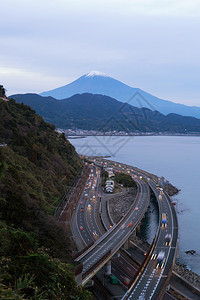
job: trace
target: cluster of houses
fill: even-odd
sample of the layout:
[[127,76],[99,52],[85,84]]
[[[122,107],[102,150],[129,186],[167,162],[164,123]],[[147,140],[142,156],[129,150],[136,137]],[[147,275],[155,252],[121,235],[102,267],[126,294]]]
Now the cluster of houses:
[[114,180],[111,179],[114,177],[113,169],[109,167],[105,169],[108,173],[108,178],[110,178],[106,181],[105,190],[107,193],[113,193],[114,191]]

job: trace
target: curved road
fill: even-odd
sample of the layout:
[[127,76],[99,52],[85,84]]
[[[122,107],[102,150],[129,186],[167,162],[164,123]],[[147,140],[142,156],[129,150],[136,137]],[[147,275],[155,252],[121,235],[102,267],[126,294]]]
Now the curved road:
[[[111,161],[104,160],[104,165],[110,166],[114,168],[121,169],[133,176],[132,172],[146,179],[157,198],[158,203],[159,207],[160,221],[159,227],[153,247],[153,252],[143,272],[139,278],[133,283],[131,287],[122,299],[161,299],[164,289],[172,271],[172,267],[175,261],[176,253],[176,247],[178,235],[178,227],[177,218],[175,210],[173,206],[171,206],[171,201],[168,195],[157,187],[155,180],[155,176],[152,176],[154,180],[144,171],[140,172],[132,167],[122,164]],[[157,260],[158,254],[162,251],[164,255],[163,259],[159,265]],[[166,215],[166,222],[167,226],[162,226],[162,215],[164,212]],[[165,238],[167,234],[171,234],[171,240],[169,244],[166,244]],[[162,198],[158,197],[162,195]]]
[[[167,195],[165,194],[162,195],[162,200],[159,200],[159,193],[154,182],[150,180],[149,183],[152,189],[157,197],[159,205],[160,220],[162,219],[161,214],[165,213],[167,217],[167,226],[163,228],[161,221],[160,221],[157,240],[155,244],[154,250],[149,260],[145,269],[140,278],[129,290],[122,299],[157,299],[161,299],[162,293],[164,292],[164,288],[172,270],[173,263],[175,262],[176,250],[176,246],[178,234],[178,227],[176,214],[173,206],[171,206],[170,201]],[[157,257],[160,251],[164,252],[164,257],[161,264],[161,268],[158,264]],[[171,234],[171,244],[166,246],[165,239],[166,234]]]
[[[139,223],[145,212],[148,206],[149,202],[150,195],[148,185],[141,180],[137,180],[139,187],[139,193],[136,201],[129,211],[120,222],[116,225],[105,234],[89,249],[83,254],[75,260],[83,262],[83,273],[88,274],[83,282],[84,285],[102,266],[104,264],[108,261],[125,242]],[[107,254],[109,254],[107,258],[102,262],[98,265],[96,264]]]

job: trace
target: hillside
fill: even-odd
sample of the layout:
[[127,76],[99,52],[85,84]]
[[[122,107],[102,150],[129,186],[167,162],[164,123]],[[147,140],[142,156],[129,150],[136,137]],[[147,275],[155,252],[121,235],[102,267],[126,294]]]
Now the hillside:
[[65,233],[52,216],[63,195],[71,185],[82,168],[82,164],[72,145],[61,135],[55,132],[55,126],[44,122],[42,118],[27,106],[23,104],[16,104],[14,100],[6,101],[0,99],[0,144],[5,143],[0,146],[0,204],[1,208],[0,219],[0,263],[1,267],[0,280],[0,299],[75,299],[89,299],[86,293],[76,286],[69,262],[70,244],[70,233]]
[[161,99],[148,93],[144,91],[139,88],[134,88],[127,85],[111,77],[105,75],[98,72],[93,71],[64,86],[48,91],[42,93],[39,95],[46,97],[50,96],[56,99],[64,99],[72,96],[78,94],[88,93],[106,95],[124,103],[128,103],[134,106],[139,108],[144,107],[148,108],[154,111],[158,111],[165,115],[172,113],[179,114],[185,116],[192,116],[200,119],[200,107],[190,106],[185,105],[166,100]]
[[65,100],[57,100],[51,97],[42,97],[36,94],[25,94],[13,95],[12,97],[18,102],[30,105],[37,113],[44,117],[45,120],[54,124],[58,128],[75,128],[89,130],[97,130],[103,132],[114,130],[119,131],[124,131],[128,133],[135,132],[155,132],[178,133],[200,132],[200,120],[192,117],[186,117],[176,114],[170,114],[166,116],[158,112],[145,108],[140,108],[134,107],[128,104],[125,104],[107,96],[88,94],[75,95]]

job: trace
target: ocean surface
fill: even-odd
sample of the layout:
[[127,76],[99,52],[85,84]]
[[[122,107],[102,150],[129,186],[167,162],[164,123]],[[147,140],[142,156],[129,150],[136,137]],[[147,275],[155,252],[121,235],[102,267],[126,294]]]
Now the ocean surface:
[[[164,176],[172,184],[181,190],[178,195],[174,196],[173,200],[177,202],[176,207],[179,225],[179,262],[185,264],[190,269],[200,275],[200,137],[180,136],[143,136],[131,137],[113,136],[109,137],[97,136],[99,137],[90,136],[82,139],[70,139],[70,142],[75,146],[78,153],[88,155],[111,155],[110,159],[137,167],[159,176]],[[156,225],[150,225],[147,240],[152,238],[152,232]],[[197,252],[193,255],[184,253],[188,250],[194,250]]]

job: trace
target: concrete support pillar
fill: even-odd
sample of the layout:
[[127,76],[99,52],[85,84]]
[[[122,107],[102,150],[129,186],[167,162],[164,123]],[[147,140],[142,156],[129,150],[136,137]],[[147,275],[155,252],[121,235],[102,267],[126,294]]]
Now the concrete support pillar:
[[75,280],[78,286],[81,286],[82,284],[82,274],[82,273],[75,276]]
[[136,235],[140,233],[140,225],[138,225],[136,229]]
[[176,258],[180,258],[180,248],[179,239],[177,240],[177,244],[176,249],[177,247],[176,252]]
[[135,229],[132,233],[132,236],[136,236],[136,231]]
[[125,250],[129,249],[129,239],[127,239],[123,246]]
[[110,275],[111,275],[111,260],[109,260],[106,265],[105,271],[107,276]]

